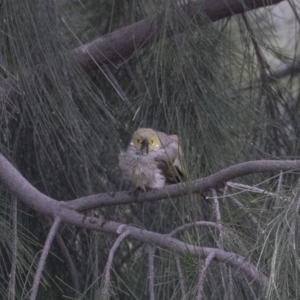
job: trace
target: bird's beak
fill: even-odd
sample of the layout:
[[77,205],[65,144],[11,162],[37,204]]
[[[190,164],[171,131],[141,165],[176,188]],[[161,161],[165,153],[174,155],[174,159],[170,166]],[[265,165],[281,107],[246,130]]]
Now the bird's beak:
[[141,154],[148,154],[149,152],[149,143],[147,139],[144,139],[141,144]]

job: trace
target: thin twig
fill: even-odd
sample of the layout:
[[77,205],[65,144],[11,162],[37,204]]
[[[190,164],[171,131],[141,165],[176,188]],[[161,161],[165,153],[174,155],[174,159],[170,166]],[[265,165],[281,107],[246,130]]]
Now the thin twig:
[[282,197],[280,197],[280,195],[282,187],[282,181],[283,173],[281,170],[279,175],[277,189],[276,195],[277,193],[276,200],[276,205],[277,207],[280,203],[280,199],[282,199]]
[[17,226],[17,197],[13,195],[12,198],[12,213],[13,231],[12,252],[12,263],[10,277],[10,287],[9,291],[11,300],[15,300],[16,288],[16,276],[17,256],[18,245]]
[[75,292],[75,298],[78,299],[79,299],[80,295],[79,290],[80,290],[79,283],[79,279],[78,272],[76,268],[73,260],[66,245],[64,241],[59,233],[56,233],[55,238],[55,240],[60,248],[62,255],[68,266],[70,275],[72,280],[73,286],[72,286]]
[[225,183],[230,187],[238,189],[245,191],[261,194],[262,194],[274,197],[278,197],[286,201],[289,199],[286,197],[279,197],[280,196],[276,193],[273,193],[260,188],[254,187],[256,186],[251,186],[243,184],[230,182]]
[[[224,245],[223,228],[221,219],[221,215],[218,198],[217,193],[215,189],[211,189],[211,191],[213,199],[215,213],[216,219],[216,223],[218,227],[219,231],[219,239],[217,242],[217,243],[219,246],[219,248],[224,249]],[[224,289],[225,291],[226,289],[226,276],[227,278],[226,270],[226,266],[222,264],[220,267],[221,267],[221,274],[222,282]]]
[[216,223],[218,227],[219,231],[219,246],[222,250],[224,248],[223,237],[223,232],[221,220],[221,216],[218,199],[216,190],[215,189],[211,189],[212,194],[214,203],[214,207],[216,219]]
[[178,273],[179,277],[179,281],[181,290],[181,299],[186,299],[186,288],[185,281],[183,276],[183,272],[181,266],[180,259],[178,255],[175,255],[175,260]]
[[154,255],[155,247],[149,244],[147,244],[148,259],[149,271],[148,280],[149,278],[149,292],[150,300],[155,300],[154,285],[154,276],[155,278],[154,269]]
[[46,261],[48,255],[54,238],[59,227],[61,223],[61,219],[58,217],[56,217],[53,223],[49,232],[43,248],[42,254],[39,261],[35,275],[31,291],[30,300],[35,300],[36,298],[42,274]]
[[233,294],[233,283],[232,270],[230,266],[228,271],[229,275],[228,273],[229,279],[229,285],[228,289],[229,297],[230,300],[234,300],[235,298]]
[[110,276],[110,272],[113,261],[114,255],[116,251],[124,239],[129,235],[130,235],[130,230],[126,230],[117,238],[112,247],[110,250],[107,262],[105,268],[104,280],[103,284],[103,288],[101,292],[101,299],[106,300],[110,299],[109,298],[109,294]]
[[[196,221],[196,222],[185,224],[175,229],[166,235],[171,236],[173,236],[179,232],[190,228],[193,227],[202,226],[209,227],[213,227],[219,230],[223,230],[223,234],[228,234],[230,236],[235,240],[244,254],[245,255],[246,255],[250,252],[249,251],[243,244],[237,234],[232,231],[232,230],[222,225],[220,229],[220,227],[217,223],[213,222],[205,221]],[[224,239],[224,235],[223,236]]]
[[296,208],[294,212],[294,218],[293,222],[290,227],[290,230],[288,240],[289,243],[292,244],[294,251],[296,248],[295,237],[296,225],[297,221],[298,223],[298,215],[300,207],[300,192],[298,192],[296,196],[298,198]]
[[280,171],[278,182],[277,191],[278,195],[280,193],[282,186],[282,181],[283,173],[284,172]]
[[[99,243],[98,244],[99,237],[99,233],[97,232],[92,232],[93,244],[93,277],[93,281],[95,284],[98,280],[99,276],[98,271],[99,273],[98,267],[99,269],[99,251],[98,247]],[[97,286],[98,286],[98,284],[94,285]]]
[[188,229],[192,227],[202,226],[211,227],[219,228],[217,224],[215,222],[205,221],[195,221],[197,222],[188,223],[181,226],[175,229],[166,235],[171,236],[173,236],[177,234],[179,232]]
[[215,255],[215,253],[213,252],[205,259],[204,266],[203,266],[199,276],[198,285],[197,300],[202,300],[203,298],[204,282],[205,284],[206,275],[208,268],[211,262]]

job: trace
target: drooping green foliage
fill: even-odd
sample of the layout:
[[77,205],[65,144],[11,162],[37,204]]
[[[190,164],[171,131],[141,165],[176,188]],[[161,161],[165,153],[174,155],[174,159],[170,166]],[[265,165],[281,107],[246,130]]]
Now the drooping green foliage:
[[[157,130],[179,135],[184,154],[184,159],[188,182],[239,162],[264,158],[283,158],[297,156],[299,152],[299,78],[292,73],[281,78],[279,66],[288,65],[298,56],[299,26],[297,22],[297,8],[293,11],[286,6],[275,9],[277,13],[284,9],[294,29],[294,34],[290,34],[290,24],[284,24],[288,29],[284,40],[279,17],[265,9],[211,23],[197,10],[187,9],[183,3],[171,1],[49,1],[9,0],[1,3],[0,40],[1,50],[0,151],[10,159],[28,181],[44,193],[57,200],[68,200],[94,193],[113,191],[131,187],[123,180],[118,167],[118,153],[128,144],[132,132],[139,127],[151,127]],[[298,174],[285,174],[279,181],[277,174],[252,175],[237,181],[251,185],[256,185],[273,195],[242,192],[230,187],[220,202],[222,225],[228,229],[222,238],[216,228],[196,226],[176,234],[182,241],[199,246],[216,247],[241,255],[259,267],[265,275],[273,280],[266,291],[239,270],[213,261],[208,271],[203,295],[208,299],[269,299],[284,298],[297,299],[299,294],[298,281]],[[184,224],[199,221],[216,221],[211,198],[206,202],[199,194],[175,199],[168,199],[158,202],[105,208],[91,213],[102,214],[105,218],[166,234]],[[161,15],[164,11],[163,22],[158,22],[148,46],[138,50],[130,57],[86,70],[82,69],[81,63],[74,58],[72,50],[98,37],[148,17]],[[64,226],[59,233],[77,270],[82,299],[97,299],[107,258],[115,237]],[[147,251],[142,243],[128,239],[123,242],[114,259],[111,291],[113,299],[143,299],[148,297],[148,266]],[[23,299],[27,299],[38,252],[43,246],[50,222],[19,203],[18,230],[19,239],[17,271],[18,276],[17,293]],[[74,296],[72,276],[62,244],[56,241],[51,249],[38,299],[57,299]],[[178,269],[173,253],[155,248],[155,290],[157,299],[183,299]],[[0,296],[4,299],[9,296],[11,220],[10,197],[1,185],[1,253],[4,259],[0,263]],[[198,277],[204,261],[184,255],[180,260],[186,288],[186,299],[193,299],[197,296]]]

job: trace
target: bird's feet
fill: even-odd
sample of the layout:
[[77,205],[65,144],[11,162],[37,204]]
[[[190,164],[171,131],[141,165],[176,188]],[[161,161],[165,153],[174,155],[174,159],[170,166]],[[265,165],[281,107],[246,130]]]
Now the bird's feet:
[[148,191],[152,189],[148,187],[140,188],[142,187],[137,187],[132,191],[131,190],[130,194],[135,197],[139,195],[138,194],[143,192],[144,193],[148,192]]

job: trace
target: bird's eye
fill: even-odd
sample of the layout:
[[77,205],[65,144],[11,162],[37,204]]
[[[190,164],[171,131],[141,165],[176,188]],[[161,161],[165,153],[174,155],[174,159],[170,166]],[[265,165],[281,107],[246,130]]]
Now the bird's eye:
[[153,142],[155,141],[151,140],[151,144],[155,143]]
[[135,141],[138,143],[141,141],[138,139]]

